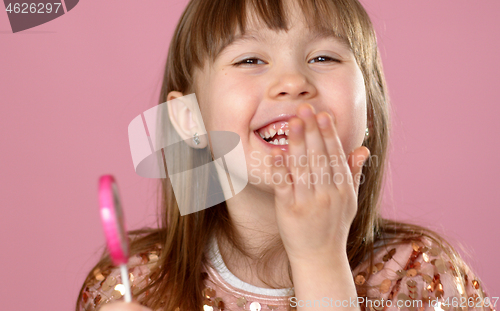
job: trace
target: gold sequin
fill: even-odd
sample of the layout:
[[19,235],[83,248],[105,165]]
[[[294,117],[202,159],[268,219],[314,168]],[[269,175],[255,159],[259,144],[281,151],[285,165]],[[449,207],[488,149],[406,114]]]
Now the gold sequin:
[[203,310],[206,311],[213,311],[213,306],[205,305],[203,305]]
[[429,299],[429,292],[425,289],[423,289],[421,295],[423,300],[425,300]]
[[138,295],[138,294],[141,290],[141,288],[140,287],[132,286],[132,294],[134,295]]
[[427,286],[427,290],[431,292],[433,292],[435,288],[435,284],[436,283],[432,282]]
[[398,270],[397,269],[396,273],[400,278],[404,277],[406,275],[406,271],[404,270],[400,270],[402,269]]
[[103,282],[102,286],[102,290],[105,291],[106,291],[113,287],[113,286],[117,284],[117,280],[113,277],[109,277]]
[[423,259],[425,262],[429,262],[430,260],[429,255],[427,253],[423,253],[422,255],[423,257]]
[[261,306],[260,303],[256,302],[252,302],[250,305],[250,311],[259,311],[261,310]]
[[414,300],[417,298],[417,293],[415,292],[410,292],[409,295],[410,298]]
[[430,255],[434,256],[438,256],[440,253],[440,248],[436,247],[434,247],[429,250]]
[[84,291],[82,295],[83,301],[85,303],[87,303],[89,296],[87,292],[87,288],[86,291]]
[[158,259],[158,255],[153,253],[149,255],[149,260],[152,261],[157,261]]
[[439,282],[436,286],[435,293],[436,298],[440,298],[442,297],[444,293],[443,289],[443,285],[440,283]]
[[383,258],[384,263],[385,262],[389,261],[393,257],[396,252],[396,249],[395,248],[391,249]]
[[426,274],[422,274],[421,273],[422,277],[426,283],[430,284],[432,281],[432,277]]
[[440,259],[437,259],[434,263],[434,264],[436,267],[438,272],[441,273],[445,273],[446,269],[444,261]]
[[224,308],[224,303],[220,297],[216,297],[214,300],[214,302],[215,306],[221,310],[225,309]]
[[122,284],[117,284],[114,288],[115,291],[119,291],[123,297],[124,293],[125,295],[125,286]]
[[408,280],[407,282],[407,286],[410,287],[416,287],[417,283],[415,280]]
[[383,263],[378,263],[375,265],[379,271],[383,269],[384,265]]
[[114,290],[112,294],[112,298],[114,299],[118,299],[122,297],[123,295],[120,291],[116,290]]
[[94,276],[98,276],[96,275],[101,274],[101,272],[99,268],[95,268],[93,271]]
[[247,301],[245,297],[241,297],[237,299],[237,306],[240,307],[244,307]]
[[417,250],[418,252],[420,248],[419,245],[414,242],[411,243],[412,245],[413,250],[417,252]]
[[355,283],[358,285],[363,285],[365,283],[366,279],[366,273],[364,272],[362,272],[358,274],[355,278]]
[[477,280],[473,280],[472,282],[472,286],[476,289],[479,289],[480,286],[478,281]]
[[214,302],[212,300],[205,298],[203,302],[204,305],[212,307],[214,306]]
[[380,287],[380,291],[383,293],[387,293],[388,292],[390,288],[392,283],[390,279],[386,279],[381,283]]
[[417,275],[417,273],[416,269],[410,269],[406,271],[406,276],[411,277],[413,277]]
[[216,293],[215,290],[209,287],[208,287],[203,290],[203,296],[206,298],[211,298],[215,297]]
[[404,305],[405,301],[409,300],[411,298],[407,297],[409,296],[403,293],[399,293],[397,297],[398,302],[399,301],[401,301],[403,302],[399,304]]

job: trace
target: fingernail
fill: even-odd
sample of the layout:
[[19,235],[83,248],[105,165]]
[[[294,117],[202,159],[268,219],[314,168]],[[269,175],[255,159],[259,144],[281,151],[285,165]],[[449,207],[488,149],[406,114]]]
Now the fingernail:
[[299,115],[303,117],[310,117],[314,112],[314,108],[310,107],[303,107],[300,109],[299,110]]

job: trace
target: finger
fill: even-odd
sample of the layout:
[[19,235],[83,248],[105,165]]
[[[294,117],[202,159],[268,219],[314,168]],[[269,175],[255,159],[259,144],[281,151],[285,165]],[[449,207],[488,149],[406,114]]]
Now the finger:
[[146,307],[140,305],[136,303],[115,302],[112,303],[103,305],[99,310],[102,311],[152,311],[152,310]]
[[293,187],[293,183],[290,175],[291,175],[286,165],[283,153],[281,149],[273,148],[272,152],[273,160],[273,164],[271,168],[271,181],[274,187],[275,195],[276,208],[279,209],[284,207],[291,206],[294,202]]
[[289,142],[288,147],[289,155],[287,158],[287,163],[293,179],[294,199],[296,203],[306,203],[310,197],[308,180],[309,170],[306,152],[304,125],[303,121],[298,118],[293,118],[289,120]]
[[333,116],[326,112],[322,112],[318,114],[318,121],[325,143],[327,151],[330,157],[331,163],[330,167],[331,167],[333,174],[332,178],[334,183],[339,189],[343,184],[352,183],[352,177],[342,145],[337,133],[334,121]]
[[305,104],[298,107],[298,116],[304,121],[305,127],[306,150],[308,154],[308,162],[310,174],[310,181],[316,191],[327,191],[327,189],[331,189],[330,182],[332,171],[329,165],[329,158],[323,137],[318,126],[317,120],[314,109],[310,104]]
[[364,181],[364,177],[362,174],[363,165],[370,156],[370,150],[362,145],[351,152],[348,157],[348,163],[351,170],[354,189],[357,197],[359,193],[359,186],[361,181],[365,182]]

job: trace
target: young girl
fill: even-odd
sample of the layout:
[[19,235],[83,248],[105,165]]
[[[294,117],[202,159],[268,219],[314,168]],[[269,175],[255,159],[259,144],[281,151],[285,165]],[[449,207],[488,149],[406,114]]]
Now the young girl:
[[[174,193],[170,178],[161,179],[162,221],[160,228],[130,232],[132,257],[129,262],[129,275],[135,301],[131,303],[116,302],[122,298],[120,273],[105,253],[83,284],[77,304],[77,310],[188,310],[285,310],[296,309],[319,310],[325,307],[354,310],[463,310],[472,309],[495,310],[495,299],[486,294],[481,281],[470,271],[451,246],[436,234],[424,228],[383,219],[378,213],[389,134],[389,102],[375,35],[368,15],[357,0],[296,0],[292,1],[234,0],[191,0],[181,18],[170,45],[160,103],[167,102],[169,123],[164,131],[186,141],[187,154],[167,155],[167,160],[188,163],[191,168],[199,166],[200,155],[211,147],[205,132],[228,131],[238,134],[244,150],[246,169],[231,176],[235,181],[248,175],[248,183],[242,191],[215,206],[182,216],[179,209],[186,198]],[[195,109],[173,100],[196,93],[203,121],[195,117]],[[195,189],[200,190],[208,181],[197,179]]]

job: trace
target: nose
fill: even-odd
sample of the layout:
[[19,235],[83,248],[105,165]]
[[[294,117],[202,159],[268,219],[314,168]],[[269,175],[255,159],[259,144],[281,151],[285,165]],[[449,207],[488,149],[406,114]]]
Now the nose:
[[316,96],[317,90],[315,86],[311,83],[306,75],[297,68],[289,68],[284,72],[278,73],[276,76],[276,80],[269,90],[269,94],[271,98],[278,100],[308,100]]

